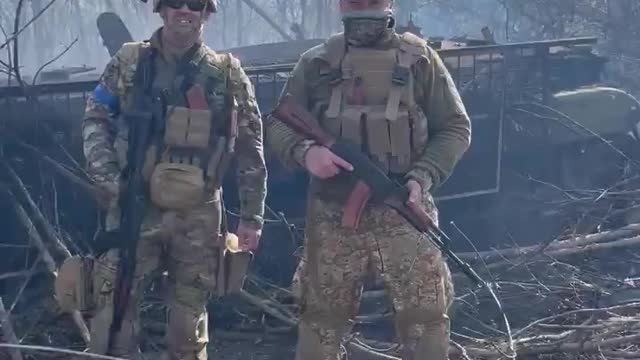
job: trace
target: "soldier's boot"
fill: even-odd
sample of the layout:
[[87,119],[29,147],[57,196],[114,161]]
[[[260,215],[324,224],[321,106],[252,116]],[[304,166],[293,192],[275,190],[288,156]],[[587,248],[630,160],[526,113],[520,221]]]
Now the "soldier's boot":
[[204,305],[194,306],[189,306],[175,302],[171,303],[168,315],[167,344],[168,360],[207,360],[207,345],[209,341],[208,330],[208,316]]

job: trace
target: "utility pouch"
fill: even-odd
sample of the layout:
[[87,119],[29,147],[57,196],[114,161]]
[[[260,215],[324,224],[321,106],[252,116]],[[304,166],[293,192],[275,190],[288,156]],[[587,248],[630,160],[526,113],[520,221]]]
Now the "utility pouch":
[[151,176],[150,183],[150,191],[151,201],[157,206],[162,209],[171,210],[182,210],[196,206],[204,201],[205,191],[204,172],[200,167],[189,164],[162,162],[157,164]]
[[66,312],[79,311],[85,313],[94,309],[95,305],[93,294],[93,275],[94,259],[90,257],[74,256],[65,260],[58,272],[54,285],[56,299],[61,309]]
[[211,110],[194,109],[183,107],[173,107],[167,117],[164,142],[169,146],[176,146],[189,147],[203,149],[209,147],[209,140],[211,132]]

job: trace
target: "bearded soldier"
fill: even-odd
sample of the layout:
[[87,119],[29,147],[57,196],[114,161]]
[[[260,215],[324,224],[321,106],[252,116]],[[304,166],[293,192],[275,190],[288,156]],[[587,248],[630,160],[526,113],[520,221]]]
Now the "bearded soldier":
[[[308,50],[302,55],[286,85],[282,95],[289,94],[312,114],[322,128],[332,134],[355,142],[394,179],[406,184],[410,192],[409,201],[423,205],[436,220],[437,210],[430,192],[446,180],[470,144],[471,123],[468,115],[449,73],[440,57],[424,40],[410,33],[399,34],[394,31],[391,0],[339,0],[344,32],[332,36],[324,43]],[[327,149],[301,136],[275,118],[270,118],[267,127],[267,141],[283,163],[292,168],[303,167],[311,176],[307,204],[305,253],[295,276],[299,279],[301,315],[296,360],[334,360],[339,358],[341,343],[349,334],[351,323],[358,311],[363,278],[371,270],[382,279],[395,313],[396,332],[403,347],[403,359],[443,360],[448,358],[449,325],[448,310],[454,292],[449,270],[439,250],[420,234],[395,211],[376,204],[367,205],[355,230],[341,227],[342,208],[355,184],[355,178],[348,175],[353,166]]]
[[[132,125],[127,114],[136,112],[135,93],[152,105],[154,125],[142,172],[148,188],[148,201],[139,239],[130,301],[119,330],[108,335],[114,308],[113,291],[116,284],[117,252],[110,250],[92,263],[91,290],[86,303],[90,304],[92,340],[89,351],[138,359],[139,314],[138,307],[149,275],[162,271],[168,271],[168,316],[167,335],[168,359],[207,359],[208,330],[206,304],[211,294],[225,294],[233,284],[228,284],[229,274],[222,276],[225,254],[222,250],[256,251],[262,228],[267,174],[263,153],[261,117],[252,87],[238,60],[229,54],[219,54],[204,45],[202,39],[203,25],[217,8],[216,0],[153,0],[154,11],[160,14],[164,25],[154,33],[149,41],[126,43],[109,62],[95,90],[88,98],[83,126],[84,151],[89,172],[97,184],[111,193],[106,226],[117,227],[117,201],[125,184],[121,176],[127,165],[127,155]],[[226,164],[233,153],[237,166],[241,218],[236,233],[237,247],[224,241],[235,238],[226,234],[221,189]],[[64,300],[79,294],[66,294],[62,291],[57,295]]]

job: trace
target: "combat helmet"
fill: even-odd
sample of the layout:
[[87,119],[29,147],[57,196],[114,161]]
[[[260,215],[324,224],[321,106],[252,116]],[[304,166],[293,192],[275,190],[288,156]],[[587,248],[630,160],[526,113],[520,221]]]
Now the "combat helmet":
[[[216,13],[217,11],[218,6],[217,4],[217,0],[207,0],[207,11],[211,12],[212,13]],[[160,6],[163,0],[153,0],[153,12],[159,12]],[[141,0],[146,3],[148,1],[146,0]]]

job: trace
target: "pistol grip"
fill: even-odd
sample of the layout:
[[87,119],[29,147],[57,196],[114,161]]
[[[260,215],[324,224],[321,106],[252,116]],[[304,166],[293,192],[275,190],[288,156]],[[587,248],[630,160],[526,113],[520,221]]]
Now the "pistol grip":
[[364,209],[371,196],[371,192],[369,187],[364,181],[358,181],[350,194],[348,199],[343,208],[342,226],[352,230],[356,230],[360,221],[361,216]]

